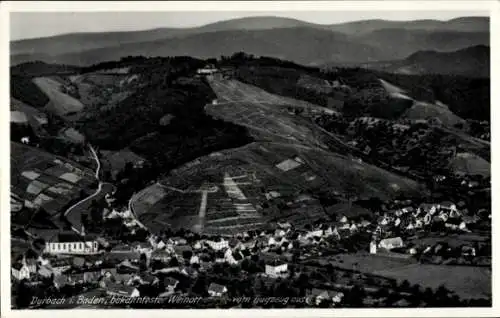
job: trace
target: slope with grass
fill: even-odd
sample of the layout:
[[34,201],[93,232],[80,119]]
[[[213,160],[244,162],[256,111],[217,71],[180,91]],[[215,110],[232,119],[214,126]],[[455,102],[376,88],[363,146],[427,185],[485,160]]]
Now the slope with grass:
[[78,117],[78,113],[79,113],[83,110],[85,106],[77,99],[61,91],[62,84],[56,80],[52,78],[46,77],[39,77],[32,80],[49,98],[49,103],[44,107],[49,111],[54,113],[62,117],[69,118],[67,119]]

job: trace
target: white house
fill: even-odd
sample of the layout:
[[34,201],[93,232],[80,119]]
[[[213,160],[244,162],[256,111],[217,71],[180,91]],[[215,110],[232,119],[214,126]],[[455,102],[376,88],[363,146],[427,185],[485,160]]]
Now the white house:
[[198,256],[197,255],[193,255],[190,260],[190,262],[189,260],[190,264],[199,264],[200,262],[200,260]]
[[218,241],[207,240],[206,242],[212,249],[217,250],[221,250],[225,248],[229,247],[229,241],[225,240],[222,238]]
[[206,65],[205,67],[197,70],[197,74],[202,75],[210,75],[214,74],[218,72],[218,69],[213,65]]
[[202,249],[203,247],[200,241],[198,241],[194,243],[193,248],[193,249],[198,250]]
[[455,204],[451,202],[447,201],[440,203],[440,208],[446,211],[457,211],[457,208]]
[[403,247],[403,239],[402,241],[401,237],[394,237],[396,238],[391,238],[383,239],[380,241],[378,246],[379,248],[383,248],[389,250],[395,248]]
[[226,262],[232,265],[236,264],[239,262],[234,258],[233,253],[231,249],[227,249],[225,253],[224,254],[224,258]]
[[288,270],[288,264],[283,262],[277,261],[275,261],[265,265],[265,272],[267,275],[275,277],[275,276],[279,276],[285,274]]
[[376,254],[377,252],[377,243],[375,241],[371,241],[370,244],[370,254]]
[[111,296],[126,297],[134,298],[140,296],[140,293],[138,289],[132,286],[122,285],[114,283],[106,286],[106,291],[107,295]]
[[29,279],[31,274],[29,269],[26,263],[17,263],[12,265],[12,270],[11,268],[12,276],[14,276],[17,280],[28,279]]
[[319,237],[323,236],[323,230],[321,229],[316,229],[311,231],[310,231],[306,233],[305,238],[310,238]]
[[228,290],[227,290],[226,286],[214,283],[211,283],[208,289],[208,292],[211,297],[220,297],[226,293],[227,293]]
[[99,253],[99,245],[98,241],[94,238],[89,236],[80,236],[75,233],[60,233],[50,240],[46,242],[44,253],[51,254],[81,254],[90,255]]

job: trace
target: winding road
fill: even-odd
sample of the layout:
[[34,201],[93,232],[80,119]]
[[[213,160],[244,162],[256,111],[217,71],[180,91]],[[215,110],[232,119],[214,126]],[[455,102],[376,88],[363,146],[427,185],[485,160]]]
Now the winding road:
[[99,176],[101,168],[101,164],[97,154],[93,146],[89,144],[89,148],[92,155],[97,164],[97,167],[95,173],[95,177],[99,182],[97,190],[92,194],[76,203],[67,209],[64,213],[64,215],[71,225],[73,231],[77,232],[79,234],[85,234],[80,230],[82,229],[81,218],[81,213],[86,210],[90,209],[91,200],[96,197],[102,194],[112,193],[115,188],[113,184],[100,181],[100,177]]

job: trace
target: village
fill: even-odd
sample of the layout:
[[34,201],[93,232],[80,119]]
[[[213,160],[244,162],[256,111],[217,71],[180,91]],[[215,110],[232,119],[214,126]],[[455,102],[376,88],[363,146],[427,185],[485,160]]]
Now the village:
[[[349,218],[343,214],[335,223],[322,220],[297,228],[288,222],[277,222],[260,231],[245,231],[232,236],[209,236],[185,230],[174,232],[167,229],[161,233],[152,234],[138,221],[128,207],[116,207],[113,195],[107,194],[105,207],[102,212],[103,222],[118,222],[129,231],[126,241],[119,235],[95,235],[82,233],[38,232],[30,248],[23,254],[17,256],[12,266],[13,285],[18,286],[17,301],[20,307],[31,305],[22,299],[36,295],[59,295],[73,296],[90,294],[105,297],[158,297],[166,300],[153,306],[173,306],[167,300],[173,296],[204,296],[204,301],[227,306],[243,306],[228,301],[237,296],[288,296],[287,290],[279,292],[280,285],[287,284],[288,292],[297,283],[292,295],[304,297],[310,306],[348,307],[354,296],[348,296],[359,286],[376,294],[385,285],[371,276],[370,271],[357,261],[343,263],[342,258],[356,257],[364,262],[394,260],[405,264],[420,263],[447,265],[491,266],[491,242],[464,243],[460,238],[474,235],[475,231],[486,232],[491,216],[487,210],[472,217],[463,213],[462,203],[447,202],[414,204],[411,200],[396,200],[386,204],[372,221],[361,218]],[[402,298],[395,301],[405,301],[395,280],[384,279]],[[311,285],[314,277],[323,272],[328,277],[319,284]],[[304,273],[310,277],[309,284],[302,282]],[[366,296],[372,305],[378,300]],[[452,245],[451,237],[458,237]],[[380,306],[384,297],[378,297]],[[341,257],[336,262],[333,257]]]

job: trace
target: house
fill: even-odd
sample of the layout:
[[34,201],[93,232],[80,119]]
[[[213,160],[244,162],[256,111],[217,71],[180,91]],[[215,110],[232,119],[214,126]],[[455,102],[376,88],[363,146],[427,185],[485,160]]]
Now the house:
[[69,279],[66,275],[57,275],[59,276],[55,276],[53,282],[55,288],[60,289],[67,285],[71,284],[70,280]]
[[84,273],[71,273],[66,275],[68,279],[69,283],[74,284],[82,284],[85,282],[84,277]]
[[224,295],[228,291],[226,287],[226,286],[215,283],[212,283],[209,285],[208,292],[211,297],[220,297]]
[[70,258],[65,258],[61,259],[55,259],[50,261],[50,267],[53,273],[57,276],[71,268],[73,264],[73,260]]
[[344,296],[343,292],[339,292],[328,290],[313,288],[312,290],[307,293],[308,298],[309,298],[314,301],[316,305],[319,305],[322,301],[326,301],[331,302],[335,304],[337,304],[341,302]]
[[108,296],[129,297],[131,298],[140,296],[140,293],[138,289],[132,286],[123,285],[111,283],[106,286],[106,293]]
[[193,249],[198,250],[202,249],[203,247],[202,243],[200,241],[196,241],[193,245]]
[[274,237],[270,236],[268,240],[268,246],[278,246],[282,244],[282,243],[288,241],[283,237]]
[[206,65],[205,67],[197,70],[197,74],[200,75],[212,75],[218,72],[219,70],[213,65]]
[[440,208],[444,210],[449,212],[452,211],[457,211],[457,208],[455,204],[449,201],[445,201],[440,204]]
[[192,254],[192,250],[191,246],[187,245],[178,245],[173,247],[174,252],[177,258],[180,262],[184,261],[184,254],[187,252],[191,252]]
[[310,238],[319,237],[323,236],[323,230],[321,229],[316,229],[311,231],[310,231],[306,233],[305,238]]
[[186,276],[187,277],[196,277],[198,273],[194,268],[186,266],[185,268],[184,266],[180,272],[180,273]]
[[189,261],[190,264],[199,264],[200,262],[199,256],[195,255],[193,255]]
[[151,254],[151,260],[154,260],[163,262],[168,263],[171,259],[172,258],[171,253],[165,250],[154,250]]
[[280,227],[282,229],[286,230],[291,228],[292,226],[289,222],[285,222],[281,223],[282,222],[277,222],[278,227]]
[[350,227],[350,231],[352,232],[356,232],[358,229],[356,225],[357,224],[352,223]]
[[218,239],[220,240],[207,240],[206,243],[207,244],[213,249],[217,251],[229,247],[229,241],[226,240],[222,238]]
[[88,270],[83,273],[83,280],[85,283],[89,283],[96,282],[100,279],[101,275],[101,271],[99,270]]
[[265,265],[265,273],[270,276],[274,277],[276,276],[280,276],[288,272],[288,264],[277,260],[275,260]]
[[277,237],[283,237],[287,234],[286,233],[283,229],[276,229],[274,233],[274,236]]
[[116,276],[117,274],[117,269],[115,268],[108,268],[104,269],[105,268],[101,269],[101,276],[108,278],[112,278]]
[[437,212],[437,205],[433,204],[425,203],[421,203],[417,210],[421,213],[428,214],[429,212],[431,216],[432,215]]
[[187,240],[181,237],[171,237],[173,238],[169,238],[167,242],[168,245],[183,245],[187,244]]
[[99,243],[94,237],[90,236],[81,236],[73,232],[69,233],[63,233],[58,234],[50,240],[46,242],[44,253],[51,254],[71,254],[88,255],[95,254],[99,253]]
[[224,253],[221,251],[217,251],[215,255],[215,262],[218,263],[224,263],[226,262],[225,253]]
[[53,272],[49,265],[44,265],[39,267],[37,274],[41,276],[42,277],[47,278],[51,277],[53,274]]
[[376,254],[377,252],[377,243],[375,241],[371,241],[370,244],[370,254]]
[[132,264],[130,261],[126,260],[118,264],[117,268],[122,271],[129,272],[135,272],[139,270],[139,267]]
[[151,274],[145,273],[143,273],[139,278],[139,282],[144,285],[155,285],[159,283],[159,280],[157,276]]
[[391,238],[383,239],[380,241],[378,246],[379,248],[383,248],[389,250],[395,248],[403,247],[403,239],[402,241],[401,237],[394,237],[396,238]]
[[179,282],[179,281],[171,277],[166,277],[163,282],[165,287],[165,290],[169,292],[174,292],[174,291],[177,286]]
[[31,273],[26,263],[15,263],[14,265],[13,263],[11,270],[12,276],[13,276],[18,280],[29,279],[31,274]]
[[83,267],[85,264],[85,259],[82,257],[74,257],[73,260],[73,266],[79,268]]
[[461,252],[462,256],[465,256],[472,257],[476,256],[476,251],[474,247],[465,245],[463,247],[462,245]]

